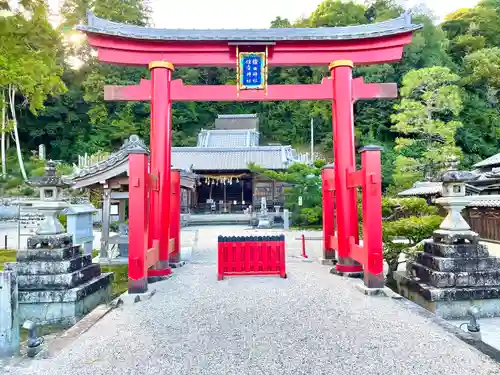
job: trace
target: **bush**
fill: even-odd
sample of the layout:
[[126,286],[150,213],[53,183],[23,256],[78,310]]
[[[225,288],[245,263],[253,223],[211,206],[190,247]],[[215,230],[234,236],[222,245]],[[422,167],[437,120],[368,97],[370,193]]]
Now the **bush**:
[[23,196],[33,196],[35,194],[35,190],[32,188],[28,186],[25,186],[20,189],[20,194]]
[[[285,188],[285,199],[284,206],[291,211],[293,225],[304,227],[317,226],[322,224],[322,203],[321,180],[321,168],[325,165],[325,161],[321,160],[316,160],[313,166],[302,163],[295,163],[282,172],[267,170],[253,164],[249,165],[249,169],[253,172],[267,177],[272,180],[284,182],[292,186]],[[302,197],[302,205],[299,207],[299,197]]]
[[[422,249],[418,245],[425,239],[430,237],[434,231],[438,228],[443,219],[441,216],[437,215],[438,209],[433,206],[428,206],[425,200],[421,198],[405,198],[403,199],[383,199],[383,214],[386,218],[383,224],[383,235],[384,257],[389,267],[387,278],[390,282],[393,278],[393,273],[398,269],[400,255],[413,256]],[[394,242],[399,240],[407,240],[409,243]]]
[[11,189],[20,187],[23,183],[24,182],[22,178],[20,177],[12,177],[5,182],[5,189]]

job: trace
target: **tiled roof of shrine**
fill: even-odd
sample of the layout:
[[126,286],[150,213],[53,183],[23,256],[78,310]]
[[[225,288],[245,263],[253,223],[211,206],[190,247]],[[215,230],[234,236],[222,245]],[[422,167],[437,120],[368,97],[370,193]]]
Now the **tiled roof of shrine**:
[[259,133],[253,129],[215,130],[206,130],[202,129],[198,135],[197,147],[222,147],[229,148],[248,147],[259,146]]
[[[149,153],[149,149],[142,140],[136,135],[131,135],[123,144],[119,150],[111,154],[107,158],[88,167],[80,169],[73,175],[65,178],[67,182],[75,187],[80,188],[92,185],[108,179],[128,172],[128,158],[129,154],[140,153]],[[181,168],[181,182],[188,182],[188,184],[195,179],[195,175],[186,168]]]
[[172,163],[175,168],[193,170],[196,172],[213,170],[222,171],[248,170],[248,163],[254,163],[266,169],[278,170],[285,169],[292,163],[298,161],[296,153],[290,146],[257,146],[253,147],[237,147],[233,148],[211,147],[176,147],[172,148]]
[[442,183],[440,182],[422,181],[424,182],[416,182],[411,188],[398,193],[399,196],[422,196],[440,194],[442,190]]
[[481,168],[488,167],[499,166],[500,164],[500,153],[498,153],[486,159],[479,162],[474,165],[475,168]]
[[87,25],[78,26],[79,30],[91,33],[147,40],[182,41],[222,41],[237,42],[241,41],[256,42],[296,41],[319,40],[342,40],[371,38],[394,35],[411,32],[419,29],[423,26],[412,23],[410,15],[406,13],[399,17],[391,20],[369,24],[340,27],[298,28],[245,29],[164,29],[144,27],[114,22],[99,18],[89,11]]

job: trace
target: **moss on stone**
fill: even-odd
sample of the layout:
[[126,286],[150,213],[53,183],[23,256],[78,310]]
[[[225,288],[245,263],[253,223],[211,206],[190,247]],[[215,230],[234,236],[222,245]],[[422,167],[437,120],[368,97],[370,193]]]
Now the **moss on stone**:
[[15,262],[16,260],[16,250],[0,250],[0,271],[3,271],[4,267],[4,264],[10,262]]

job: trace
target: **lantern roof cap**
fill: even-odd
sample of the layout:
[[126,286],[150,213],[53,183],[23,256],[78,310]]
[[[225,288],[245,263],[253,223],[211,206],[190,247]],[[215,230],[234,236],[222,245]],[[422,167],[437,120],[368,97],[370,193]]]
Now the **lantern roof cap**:
[[53,160],[46,161],[45,172],[43,176],[37,176],[30,179],[26,184],[37,187],[66,187],[70,185],[61,179],[63,178],[58,177],[56,173],[56,164]]

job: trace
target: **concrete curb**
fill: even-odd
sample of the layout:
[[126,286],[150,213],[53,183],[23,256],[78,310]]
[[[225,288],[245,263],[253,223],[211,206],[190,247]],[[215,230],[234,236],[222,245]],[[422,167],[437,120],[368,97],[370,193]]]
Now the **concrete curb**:
[[355,283],[355,288],[362,293],[368,296],[389,297],[387,298],[398,299],[402,299],[403,297],[393,291],[389,288],[388,287],[380,288],[368,288],[363,284],[365,283]]
[[48,355],[54,355],[62,349],[72,343],[77,338],[91,329],[94,325],[116,307],[113,301],[107,305],[103,304],[98,306],[74,325],[64,332],[62,335],[58,336],[53,340],[46,342],[47,352]]

